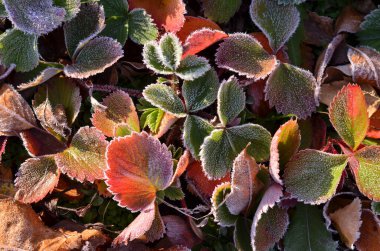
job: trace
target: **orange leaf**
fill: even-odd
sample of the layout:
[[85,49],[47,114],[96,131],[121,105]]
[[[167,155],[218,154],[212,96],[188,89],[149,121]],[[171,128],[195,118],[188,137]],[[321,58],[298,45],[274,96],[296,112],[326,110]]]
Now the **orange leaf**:
[[186,39],[195,31],[199,30],[203,28],[208,28],[214,30],[222,30],[219,26],[219,25],[212,21],[212,20],[201,17],[186,16],[185,18],[185,22],[183,26],[176,34],[182,43],[185,43]]

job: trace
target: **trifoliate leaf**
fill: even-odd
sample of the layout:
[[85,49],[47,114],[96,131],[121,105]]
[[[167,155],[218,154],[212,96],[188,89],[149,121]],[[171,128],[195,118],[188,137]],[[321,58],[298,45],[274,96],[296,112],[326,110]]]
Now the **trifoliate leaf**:
[[128,18],[129,36],[133,42],[140,44],[145,44],[150,41],[152,41],[156,39],[158,35],[158,30],[153,21],[150,15],[143,9],[134,9],[129,13]]
[[368,47],[361,47],[357,48],[349,48],[347,55],[349,60],[351,64],[352,77],[354,82],[363,84],[366,83],[374,85],[380,86],[380,53],[373,49]]
[[202,0],[202,3],[204,11],[204,15],[208,18],[216,22],[221,23],[226,23],[231,19],[229,18],[233,17],[240,7],[242,1],[240,0]]
[[[198,53],[219,41],[224,38],[228,37],[228,35],[224,32],[220,30],[216,29],[205,28],[201,28],[194,31],[188,36],[187,36],[183,46],[184,50],[183,57],[185,57],[189,55],[194,55]],[[208,21],[210,20],[204,19]]]
[[323,220],[322,215],[319,209],[315,206],[305,205],[300,203],[296,206],[294,215],[291,216],[289,228],[286,234],[284,239],[284,243],[285,251],[302,250],[309,250],[332,251],[336,251],[338,244],[334,241],[333,241],[331,233],[327,230]]
[[171,153],[164,144],[161,144],[159,140],[143,132],[139,134],[134,132],[129,136],[114,139],[109,145],[107,149],[107,157],[108,168],[106,171],[106,182],[109,186],[109,190],[115,195],[114,199],[119,202],[119,206],[126,207],[132,211],[140,211],[146,209],[156,198],[156,192],[167,188],[170,184],[173,174],[173,165]]
[[211,133],[214,128],[209,122],[197,116],[193,115],[188,115],[184,123],[183,136],[184,146],[188,149],[189,149],[195,159],[199,159],[199,156],[200,148],[204,141],[205,137],[207,137]]
[[232,168],[234,160],[243,149],[251,142],[251,144],[248,148],[247,152],[259,162],[267,160],[269,156],[269,149],[271,138],[270,133],[264,128],[258,125],[250,124],[244,124],[244,125],[223,129],[216,129],[207,137],[205,139],[201,147],[200,156],[204,170],[208,177],[212,179],[218,179],[224,177],[227,172]]
[[182,88],[182,94],[184,98],[186,106],[187,111],[191,112],[195,112],[203,109],[211,105],[216,100],[219,86],[219,81],[217,73],[214,69],[211,69],[202,76],[191,81],[184,81]]
[[168,75],[173,73],[173,70],[165,66],[162,62],[162,52],[157,42],[151,42],[144,45],[143,54],[143,61],[147,68],[159,74],[163,74]]
[[243,111],[245,107],[246,99],[245,94],[236,77],[232,77],[226,81],[222,82],[218,92],[218,103],[217,110],[218,116],[223,125],[225,126],[230,123]]
[[53,6],[53,0],[42,0],[38,1],[32,0],[2,0],[9,15],[8,17],[12,22],[16,28],[20,30],[30,34],[34,34],[39,36],[50,32],[56,28],[64,21],[66,13],[65,9],[63,8]]
[[298,152],[285,167],[284,180],[286,190],[299,200],[312,204],[320,204],[325,202],[332,197],[335,193],[343,171],[346,166],[348,158],[346,155],[332,154],[314,150],[309,149]]
[[93,127],[81,127],[74,136],[71,142],[70,147],[63,152],[55,155],[55,158],[57,165],[61,171],[69,176],[69,177],[74,178],[81,182],[86,181],[92,182],[96,179],[104,179],[104,174],[103,172],[106,168],[105,154],[108,143],[100,131]]
[[69,77],[83,79],[103,72],[107,68],[116,63],[119,59],[123,57],[123,50],[121,44],[115,40],[111,38],[107,37],[96,37],[85,45],[80,51],[77,56],[75,62],[71,65],[67,65],[64,69],[64,73]]
[[167,112],[171,113],[176,116],[181,117],[185,116],[185,108],[180,98],[176,94],[173,89],[168,86],[164,84],[151,84],[144,89],[143,94],[144,98],[152,104]]
[[205,73],[211,69],[211,68],[207,59],[205,58],[192,55],[188,56],[182,60],[178,68],[175,73],[176,75],[184,80],[193,80],[204,75]]
[[5,65],[6,67],[10,67],[11,63],[16,65],[16,71],[25,72],[30,71],[36,67],[37,67],[39,60],[39,55],[37,47],[37,36],[32,34],[28,34],[16,29],[8,30],[0,35],[0,58],[1,64]]
[[180,63],[183,51],[182,45],[177,36],[172,33],[167,33],[163,36],[162,36],[159,42],[159,45],[161,53],[159,54],[162,64],[166,67],[174,71],[179,65]]
[[362,45],[366,45],[374,48],[378,51],[380,51],[380,39],[379,41],[380,35],[380,7],[378,7],[378,8],[369,13],[365,18],[365,19],[361,24],[360,26],[361,30],[357,34],[359,38],[359,40]]
[[369,126],[369,122],[367,110],[367,106],[365,98],[363,93],[360,87],[356,85],[347,85],[342,88],[340,92],[336,95],[329,108],[329,114],[330,120],[335,129],[346,144],[354,150],[356,150],[365,137]]
[[300,15],[297,9],[294,5],[289,5],[283,6],[278,4],[276,0],[252,0],[250,8],[250,15],[252,20],[259,29],[264,33],[268,39],[271,47],[275,53],[282,48],[284,44],[288,41],[297,28],[300,21]]
[[225,39],[218,49],[216,55],[216,62],[218,67],[227,69],[236,72],[241,75],[258,80],[264,78],[272,72],[276,65],[276,60],[275,56],[268,54],[257,40],[253,37],[247,34],[240,33],[236,33]]
[[231,191],[231,184],[228,182],[220,184],[216,187],[214,191],[211,199],[212,205],[212,212],[215,218],[215,220],[219,225],[224,227],[233,226],[237,220],[238,216],[231,214],[231,213],[225,203],[225,200]]
[[80,11],[81,1],[79,0],[53,0],[54,4],[55,5],[61,7],[65,9],[66,13],[64,21],[69,21],[75,17],[79,12]]
[[24,203],[32,203],[37,202],[44,198],[48,194],[52,191],[57,184],[59,179],[59,171],[53,156],[44,156],[43,157],[27,159],[20,167],[16,175],[15,184],[17,191],[15,195],[16,199]]
[[317,88],[317,83],[312,73],[292,65],[284,63],[280,63],[273,72],[268,79],[265,90],[266,94],[265,98],[269,101],[270,106],[275,106],[277,111],[284,114],[296,114],[299,118],[304,119],[310,116],[316,109],[319,104],[318,99],[319,91]]

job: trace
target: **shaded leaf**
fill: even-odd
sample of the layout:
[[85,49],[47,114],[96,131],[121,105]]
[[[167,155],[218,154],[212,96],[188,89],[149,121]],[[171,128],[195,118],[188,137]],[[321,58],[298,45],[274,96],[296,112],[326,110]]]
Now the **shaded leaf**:
[[240,7],[242,2],[241,0],[202,0],[202,6],[204,11],[204,15],[214,21],[220,23],[226,23],[233,17]]
[[48,194],[52,191],[57,184],[59,179],[59,171],[57,167],[53,156],[43,156],[43,157],[27,159],[20,167],[16,175],[15,184],[17,191],[15,197],[18,200],[24,203],[30,203],[37,202],[44,198]]
[[106,23],[105,27],[99,35],[113,38],[118,41],[121,45],[125,44],[127,40],[129,35],[129,31],[130,27],[129,26],[128,17],[126,16],[119,17],[117,16],[113,16],[111,17],[106,19]]
[[242,251],[250,251],[252,250],[250,236],[251,224],[245,217],[241,216],[240,215],[236,221],[234,231],[234,243],[237,250]]
[[284,5],[289,4],[299,4],[304,2],[307,0],[278,0],[278,4],[286,4]]
[[171,183],[172,184],[176,182],[179,178],[186,170],[190,164],[191,160],[191,153],[187,150],[185,150],[185,151],[180,158],[179,157],[178,163],[172,178]]
[[249,78],[252,78],[256,80],[263,79],[273,71],[276,65],[276,60],[275,56],[269,54],[265,51],[260,43],[253,37],[247,34],[240,33],[236,33],[231,35],[223,41],[217,51],[216,56],[216,62],[218,67],[227,69],[236,72],[240,75],[243,75]]
[[378,7],[378,8],[369,13],[365,18],[365,19],[361,24],[360,26],[361,30],[357,34],[359,38],[361,44],[364,45],[370,46],[374,48],[379,51],[380,51],[379,33],[380,29],[380,7]]
[[216,187],[214,191],[211,199],[212,205],[212,212],[215,218],[214,220],[221,226],[225,227],[232,226],[234,225],[238,217],[235,215],[231,214],[231,213],[225,203],[227,196],[230,194],[231,190],[231,184],[228,182],[220,184]]
[[181,217],[174,215],[167,215],[162,217],[165,224],[166,232],[166,236],[168,239],[171,245],[182,245],[185,247],[191,248],[200,243],[202,241],[201,240],[194,232],[190,227],[186,220]]
[[65,9],[66,13],[64,21],[69,21],[75,17],[79,12],[80,11],[81,1],[79,0],[53,0],[54,4],[55,5],[61,7]]
[[185,194],[184,193],[180,187],[171,186],[164,190],[165,194],[165,198],[166,197],[170,200],[181,200],[185,198]]
[[115,195],[114,199],[119,202],[119,206],[126,207],[132,211],[140,211],[145,209],[156,199],[156,191],[163,190],[169,186],[173,173],[173,166],[171,153],[167,149],[166,145],[160,143],[160,141],[144,132],[140,134],[134,132],[129,136],[114,139],[109,145],[107,151],[107,158],[108,168],[105,173],[107,178],[106,182],[109,186],[109,190]]
[[106,168],[105,152],[108,143],[103,135],[95,127],[81,127],[74,136],[71,142],[70,147],[63,152],[56,155],[55,158],[57,165],[61,171],[69,176],[69,177],[74,178],[81,182],[85,180],[92,182],[96,179],[102,179],[104,176],[103,172]]
[[178,68],[176,69],[175,74],[179,77],[185,80],[193,80],[204,75],[205,73],[211,69],[211,68],[207,59],[205,58],[192,55],[189,55],[182,60]]
[[310,116],[316,109],[319,104],[318,100],[319,92],[319,88],[317,88],[317,83],[312,73],[292,65],[284,63],[280,63],[267,80],[267,84],[265,90],[266,94],[265,98],[268,100],[271,107],[275,106],[277,111],[284,114],[296,114],[299,118],[304,119]]
[[310,149],[299,151],[286,166],[284,174],[285,189],[300,201],[304,201],[305,203],[316,204],[320,204],[325,202],[332,197],[335,193],[343,171],[346,166],[348,159],[347,155],[332,154]]
[[360,236],[359,240],[355,243],[356,248],[360,251],[361,251],[377,250],[380,242],[380,223],[378,217],[371,212],[371,211],[367,209],[363,209],[362,214],[362,222],[363,222],[360,228]]
[[277,3],[277,0],[252,0],[250,8],[250,15],[252,20],[259,29],[264,33],[268,39],[271,47],[275,53],[288,41],[297,28],[300,21],[300,15],[297,9],[294,5],[290,5],[282,6]]
[[117,16],[123,16],[128,14],[129,9],[129,5],[127,0],[115,0],[111,1],[105,0],[100,0],[100,3],[103,5],[105,14],[108,19],[108,17]]
[[203,17],[187,16],[185,18],[185,22],[183,26],[176,34],[182,43],[185,43],[188,37],[190,37],[191,33],[195,32],[196,31],[201,30],[205,28],[209,28],[209,29],[221,31],[221,30],[220,26],[211,20]]
[[130,12],[128,17],[129,35],[132,41],[139,44],[144,44],[150,41],[152,41],[156,39],[158,35],[158,31],[150,15],[146,13],[147,12],[143,9],[135,9]]
[[21,84],[17,86],[18,90],[22,91],[27,89],[30,88],[35,87],[44,83],[50,79],[57,75],[63,71],[63,68],[47,67],[41,71],[34,79],[28,82],[24,83]]

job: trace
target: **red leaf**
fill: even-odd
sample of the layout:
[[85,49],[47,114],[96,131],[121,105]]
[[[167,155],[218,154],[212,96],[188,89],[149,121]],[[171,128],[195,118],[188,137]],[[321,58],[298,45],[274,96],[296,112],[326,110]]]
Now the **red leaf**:
[[185,18],[185,22],[183,26],[176,34],[182,43],[185,43],[186,39],[195,31],[199,30],[203,28],[208,28],[212,30],[222,30],[219,26],[219,25],[209,19],[201,17],[186,16]]
[[38,128],[33,128],[22,132],[21,131],[20,135],[28,152],[32,156],[40,156],[58,153],[63,151],[68,147],[53,136],[53,135],[45,131]]

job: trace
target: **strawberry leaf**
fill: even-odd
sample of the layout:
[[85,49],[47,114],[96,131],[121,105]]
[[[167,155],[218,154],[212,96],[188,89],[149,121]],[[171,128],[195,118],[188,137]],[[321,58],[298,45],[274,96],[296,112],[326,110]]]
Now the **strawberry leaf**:
[[79,0],[53,0],[54,4],[55,5],[57,6],[65,9],[66,13],[64,20],[65,21],[69,21],[75,17],[79,12],[80,11],[81,1]]
[[147,68],[159,74],[169,75],[173,73],[173,70],[165,66],[162,61],[162,52],[157,42],[151,42],[144,45],[143,54],[143,61]]
[[185,80],[193,80],[204,75],[205,73],[211,69],[211,68],[207,59],[205,58],[192,55],[188,56],[182,60],[178,68],[175,72],[176,75],[181,78]]
[[368,117],[366,100],[362,91],[360,87],[356,85],[347,85],[342,88],[340,92],[336,95],[329,108],[329,112],[330,120],[335,129],[348,146],[355,150],[365,138],[369,125],[369,121]]
[[129,35],[132,41],[139,44],[145,44],[150,41],[152,41],[156,39],[158,35],[158,30],[153,21],[150,15],[143,9],[134,9],[129,13],[128,17]]
[[119,202],[119,206],[126,207],[134,212],[143,210],[156,200],[156,192],[167,188],[170,184],[173,174],[173,168],[172,157],[166,146],[162,144],[156,139],[144,132],[140,134],[134,132],[129,136],[115,139],[109,144],[106,155],[108,166],[106,173],[106,181],[109,186],[109,190],[115,195],[114,199]]
[[265,89],[266,94],[265,98],[268,100],[271,107],[275,106],[277,111],[284,114],[296,114],[299,118],[304,119],[310,116],[316,109],[319,104],[318,99],[319,91],[316,80],[311,72],[299,68],[290,64],[280,63],[269,77]]
[[177,36],[172,33],[167,33],[163,36],[162,36],[159,42],[159,46],[161,51],[161,54],[159,54],[161,58],[161,62],[162,62],[164,66],[174,71],[179,65],[180,63],[183,51],[182,45]]
[[360,236],[359,240],[355,243],[357,250],[361,251],[372,250],[376,250],[380,241],[380,223],[378,218],[371,210],[367,209],[363,209],[361,218],[363,222],[360,229]]
[[240,0],[202,0],[203,7],[204,11],[204,15],[208,18],[216,22],[221,23],[227,23],[234,15],[237,12],[241,5],[242,1]]
[[37,73],[36,77],[30,81],[21,84],[17,86],[18,90],[22,91],[40,85],[45,82],[57,75],[63,71],[63,66],[51,67],[50,68],[49,64],[42,64],[44,65],[39,65],[35,70],[39,69],[41,66],[42,70],[41,71]]
[[239,74],[256,80],[263,79],[273,71],[276,65],[276,60],[275,56],[268,54],[257,40],[253,37],[247,34],[239,33],[231,35],[223,41],[217,51],[216,56],[216,62],[218,67],[227,69],[238,73]]
[[306,1],[307,0],[278,0],[278,4],[282,4],[286,5],[289,4],[300,4]]
[[194,31],[188,36],[187,37],[183,46],[184,50],[183,57],[185,57],[189,55],[194,55],[198,53],[219,41],[224,38],[228,37],[228,35],[224,32],[220,30],[212,30],[209,28],[202,28]]
[[235,215],[231,214],[231,213],[225,203],[225,201],[226,197],[230,194],[231,190],[231,184],[228,182],[220,184],[216,187],[214,191],[211,199],[212,205],[212,210],[211,210],[215,218],[215,222],[218,222],[219,225],[224,227],[233,226],[235,223],[238,217]]
[[380,51],[380,43],[379,39],[380,23],[379,21],[380,17],[380,7],[378,7],[378,8],[369,13],[365,18],[365,20],[361,23],[360,27],[361,29],[357,34],[359,38],[361,44],[369,46],[374,48],[378,51]]
[[294,5],[290,5],[282,6],[277,3],[277,0],[252,0],[250,8],[250,15],[252,20],[260,29],[266,36],[269,40],[269,43],[274,52],[277,53],[289,39],[297,28],[300,21],[300,15],[297,9]]
[[20,136],[23,142],[26,149],[31,156],[42,156],[59,153],[63,151],[67,148],[66,144],[65,144],[60,141],[53,135],[45,131],[38,128],[31,128],[20,133]]
[[286,190],[299,200],[312,204],[320,204],[325,202],[334,195],[341,178],[342,173],[347,163],[348,157],[345,155],[332,154],[314,150],[309,149],[298,152],[285,167],[284,180]]
[[117,16],[123,16],[128,14],[129,9],[129,5],[127,0],[116,0],[110,1],[104,0],[100,0],[100,3],[103,5],[105,14],[108,19],[108,17]]

